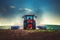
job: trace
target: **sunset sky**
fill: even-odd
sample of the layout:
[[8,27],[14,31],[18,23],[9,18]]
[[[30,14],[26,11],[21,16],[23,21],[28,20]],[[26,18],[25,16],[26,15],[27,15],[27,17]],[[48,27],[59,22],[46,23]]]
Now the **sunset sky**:
[[27,14],[33,14],[37,16],[37,17],[36,21],[37,25],[60,25],[60,0],[0,0],[0,26],[3,25],[18,25],[22,26],[23,24],[23,20],[22,16],[23,16]]

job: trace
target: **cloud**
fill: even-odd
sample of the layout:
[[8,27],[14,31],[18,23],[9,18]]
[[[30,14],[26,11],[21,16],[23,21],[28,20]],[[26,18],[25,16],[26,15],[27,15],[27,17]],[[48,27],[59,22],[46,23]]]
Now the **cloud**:
[[19,10],[24,10],[30,12],[32,11],[32,9],[26,8],[19,8]]
[[24,9],[28,12],[31,12],[32,10],[33,9],[26,8]]
[[19,10],[23,10],[23,8],[19,8]]
[[10,8],[17,8],[15,6],[11,5]]
[[7,11],[7,9],[6,8],[2,8],[1,7],[0,12],[4,12],[3,13]]
[[25,14],[30,14],[32,11],[32,9],[28,8],[19,8],[19,11],[24,13]]

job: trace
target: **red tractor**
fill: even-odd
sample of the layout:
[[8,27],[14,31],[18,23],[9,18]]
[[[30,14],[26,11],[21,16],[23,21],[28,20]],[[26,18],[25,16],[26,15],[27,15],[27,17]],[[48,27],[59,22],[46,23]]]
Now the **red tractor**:
[[34,15],[25,15],[23,16],[24,20],[23,25],[24,23],[24,29],[36,29],[36,23],[34,19],[34,16],[36,19],[36,16]]

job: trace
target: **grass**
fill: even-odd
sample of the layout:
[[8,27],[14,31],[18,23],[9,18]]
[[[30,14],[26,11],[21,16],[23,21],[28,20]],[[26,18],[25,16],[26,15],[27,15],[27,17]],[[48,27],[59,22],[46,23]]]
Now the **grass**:
[[34,33],[32,32],[54,32],[56,30],[23,30],[25,31]]

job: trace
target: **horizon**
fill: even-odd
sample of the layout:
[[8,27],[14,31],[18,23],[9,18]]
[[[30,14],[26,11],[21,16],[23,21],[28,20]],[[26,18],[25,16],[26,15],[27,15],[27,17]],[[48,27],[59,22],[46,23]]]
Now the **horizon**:
[[60,25],[60,1],[58,0],[24,0],[26,1],[22,0],[0,0],[0,26],[3,25],[1,26],[5,25],[9,26],[7,25],[21,25],[22,27],[23,23],[23,19],[22,16],[29,14],[35,14],[37,17],[38,18],[34,20],[36,20],[36,25]]

